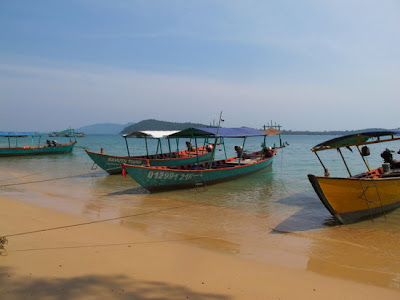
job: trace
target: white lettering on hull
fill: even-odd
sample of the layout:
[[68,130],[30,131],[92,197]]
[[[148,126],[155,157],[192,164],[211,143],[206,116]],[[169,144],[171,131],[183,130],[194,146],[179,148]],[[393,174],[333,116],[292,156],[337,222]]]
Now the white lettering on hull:
[[150,179],[162,180],[181,181],[192,181],[193,177],[193,174],[180,174],[171,172],[155,171],[150,171],[147,176]]

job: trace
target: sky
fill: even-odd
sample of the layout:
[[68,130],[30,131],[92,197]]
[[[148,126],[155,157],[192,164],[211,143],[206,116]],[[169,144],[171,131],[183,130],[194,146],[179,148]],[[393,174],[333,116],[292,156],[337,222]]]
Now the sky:
[[218,119],[221,112],[225,127],[245,126],[259,128],[272,121],[287,130],[308,130],[313,131],[400,127],[400,1],[396,0],[258,0],[144,0],[140,1],[132,0],[0,0],[0,131],[53,131],[101,123],[125,123],[151,119],[175,122],[188,122],[208,124]]

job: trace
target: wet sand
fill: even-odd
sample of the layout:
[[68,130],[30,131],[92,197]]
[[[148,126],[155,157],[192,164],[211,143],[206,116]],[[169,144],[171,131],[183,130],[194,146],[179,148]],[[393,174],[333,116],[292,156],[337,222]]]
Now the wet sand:
[[[219,190],[225,191],[234,188],[235,184],[210,188],[204,193],[191,190],[182,193],[146,194],[133,182],[116,176],[89,175],[46,182],[47,178],[62,177],[70,174],[39,174],[2,166],[0,174],[0,236],[8,237],[7,252],[0,255],[0,294],[2,299],[111,299],[310,299],[400,299],[400,247],[399,212],[391,214],[386,221],[382,219],[350,226],[321,227],[321,221],[313,221],[326,211],[314,211],[313,199],[296,200],[301,194],[293,198],[278,201],[291,204],[277,215],[273,207],[280,203],[265,200],[268,190],[262,192],[262,204],[266,203],[271,213],[208,203],[205,196],[217,198]],[[20,235],[16,234],[65,226],[69,227]],[[299,206],[299,202],[312,204],[308,207]],[[230,199],[239,203],[244,199]],[[105,219],[114,219],[106,222],[97,222]],[[91,223],[70,227],[69,225]]]
[[[8,235],[7,254],[0,255],[0,293],[3,299],[108,299],[112,298],[123,299],[399,299],[400,291],[357,282],[320,275],[309,271],[239,256],[225,251],[215,251],[169,238],[161,238],[144,231],[108,222],[103,222],[15,236],[13,234],[88,222],[88,220],[65,214],[12,199],[1,197],[0,202],[0,221],[1,235]],[[279,261],[279,253],[275,253],[275,258]]]

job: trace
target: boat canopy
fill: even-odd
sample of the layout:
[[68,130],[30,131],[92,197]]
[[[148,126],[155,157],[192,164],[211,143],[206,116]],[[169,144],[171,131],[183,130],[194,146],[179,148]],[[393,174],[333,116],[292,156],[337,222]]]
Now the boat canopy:
[[[328,140],[315,146],[311,149],[313,152],[331,149],[335,149],[343,147],[357,146],[375,143],[386,142],[400,139],[400,137],[393,137],[400,134],[400,129],[394,129],[392,130],[372,131],[360,132],[356,134],[347,135]],[[381,137],[385,137],[390,136],[386,139],[381,139]],[[369,141],[372,139],[376,139],[377,140]]]
[[36,132],[16,132],[4,131],[0,131],[0,136],[5,137],[20,137],[35,136],[36,134]]
[[156,139],[163,138],[170,135],[179,132],[177,131],[136,131],[131,133],[122,135],[124,138],[131,137],[144,138],[144,137],[148,138],[152,138]]
[[189,128],[167,136],[170,138],[181,137],[187,138],[198,137],[234,137],[241,138],[253,136],[266,136],[267,133],[256,129],[245,127],[239,128]]

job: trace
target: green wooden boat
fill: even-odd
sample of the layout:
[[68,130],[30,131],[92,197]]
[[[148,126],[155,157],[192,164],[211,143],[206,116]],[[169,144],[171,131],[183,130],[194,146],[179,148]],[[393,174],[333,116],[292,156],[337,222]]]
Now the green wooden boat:
[[[149,167],[126,164],[122,164],[123,171],[123,175],[128,174],[138,183],[149,191],[153,192],[202,186],[208,185],[230,180],[253,173],[266,168],[271,165],[278,150],[278,148],[265,147],[265,141],[264,139],[263,150],[249,154],[245,154],[241,149],[245,146],[243,141],[243,147],[238,147],[238,156],[216,161],[200,162],[178,166],[165,166],[161,167],[151,166]],[[168,137],[214,137],[216,145],[219,138],[223,145],[223,137],[241,137],[245,139],[251,136],[266,136],[266,133],[255,129],[242,127],[243,128],[189,128]],[[213,158],[215,153],[215,146],[212,152]]]
[[[46,144],[40,147],[40,135],[38,135],[34,132],[0,132],[0,137],[4,137],[8,138],[8,147],[0,148],[0,157],[20,156],[37,155],[61,154],[70,153],[73,149],[77,141],[71,141],[68,143],[63,144],[59,144],[54,141],[50,141],[48,140]],[[25,138],[27,137],[31,137],[31,146],[18,146],[17,138]],[[11,139],[15,137],[15,146],[11,146]],[[38,138],[38,145],[34,147],[34,138]]]
[[[119,156],[104,154],[102,149],[100,153],[87,150],[84,150],[94,162],[98,166],[110,174],[121,174],[122,168],[122,163],[133,165],[146,166],[144,165],[153,166],[170,166],[194,163],[198,161],[205,161],[210,159],[212,153],[210,145],[206,145],[195,148],[191,147],[186,150],[179,150],[174,152],[162,153],[161,148],[161,139],[169,135],[178,132],[176,131],[137,131],[130,134],[124,135],[128,152],[128,156]],[[135,156],[130,156],[129,147],[126,138],[130,137],[145,138],[147,155]],[[158,140],[156,152],[155,154],[149,154],[148,150],[147,139],[149,138]]]

